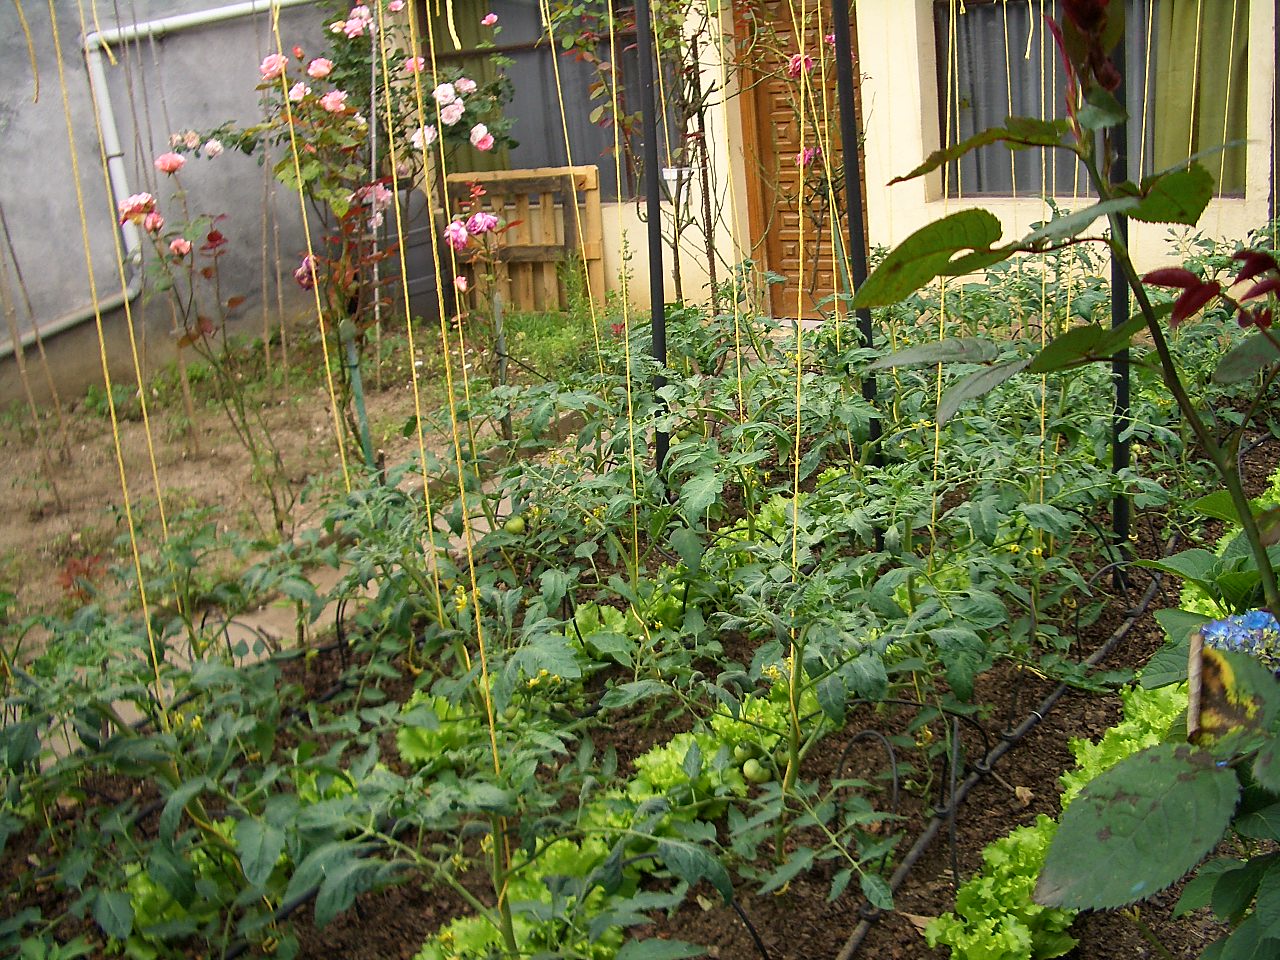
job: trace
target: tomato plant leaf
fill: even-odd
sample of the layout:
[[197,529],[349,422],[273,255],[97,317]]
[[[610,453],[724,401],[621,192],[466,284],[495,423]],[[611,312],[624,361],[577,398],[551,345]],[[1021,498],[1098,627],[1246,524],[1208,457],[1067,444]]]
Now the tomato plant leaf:
[[266,884],[284,848],[286,838],[282,830],[254,817],[248,817],[238,822],[235,834],[242,869],[248,882],[257,888]]
[[705,849],[687,841],[672,839],[660,839],[657,845],[657,856],[676,877],[687,882],[691,887],[704,879],[711,883],[728,903],[733,897],[732,883],[725,867]]
[[132,931],[134,922],[134,912],[128,892],[100,889],[95,897],[92,910],[95,920],[103,931],[109,936],[119,940],[126,940]]
[[888,883],[880,875],[863,871],[860,875],[860,885],[863,893],[872,906],[882,910],[892,911],[894,908],[892,891]]

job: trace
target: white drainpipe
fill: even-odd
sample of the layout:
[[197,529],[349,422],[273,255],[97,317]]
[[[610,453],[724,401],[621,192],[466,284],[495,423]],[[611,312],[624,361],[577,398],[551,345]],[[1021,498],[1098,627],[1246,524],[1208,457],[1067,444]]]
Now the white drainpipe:
[[[149,21],[85,34],[83,45],[93,101],[100,122],[114,209],[131,194],[122,149],[107,82],[104,49],[150,38],[159,39],[174,33],[278,9],[313,4],[316,0],[247,0],[243,2],[191,13],[168,16]],[[40,337],[49,337],[81,324],[98,315],[113,311],[136,299],[142,289],[141,238],[135,223],[127,222],[120,227],[124,251],[126,282],[124,289],[97,304],[57,318],[39,329]],[[24,348],[36,341],[35,331],[29,331],[20,339]],[[12,343],[0,346],[0,358],[10,355],[14,350]]]

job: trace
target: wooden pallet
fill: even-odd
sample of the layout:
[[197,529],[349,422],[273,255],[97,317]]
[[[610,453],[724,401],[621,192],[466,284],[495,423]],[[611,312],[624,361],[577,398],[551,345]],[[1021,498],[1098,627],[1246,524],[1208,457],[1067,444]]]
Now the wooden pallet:
[[[508,308],[520,311],[552,311],[567,308],[566,291],[558,273],[563,260],[584,262],[589,293],[593,299],[602,302],[605,295],[601,207],[598,167],[594,166],[569,166],[481,172],[455,172],[446,176],[446,189],[451,211],[474,210],[469,205],[471,183],[482,183],[486,192],[481,206],[514,226],[502,235],[494,275]],[[486,290],[483,275],[472,278],[481,294]]]

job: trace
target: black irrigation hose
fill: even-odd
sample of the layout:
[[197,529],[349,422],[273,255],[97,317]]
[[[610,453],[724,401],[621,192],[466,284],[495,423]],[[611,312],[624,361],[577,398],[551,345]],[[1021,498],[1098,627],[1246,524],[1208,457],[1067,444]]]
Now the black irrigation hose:
[[[997,762],[1031,732],[1070,687],[1064,681],[1047,695],[1036,710],[1032,710],[1016,728],[1002,736],[1001,741],[975,766],[975,770],[956,788],[946,810],[936,812],[888,881],[891,892],[896,892],[935,839],[939,831],[954,815],[969,793],[994,767]],[[1156,575],[1137,606],[1096,652],[1084,662],[1089,666],[1095,666],[1105,659],[1125,637],[1149,607],[1163,579]],[[877,908],[859,910],[861,918],[835,960],[853,960],[872,925],[883,913]],[[1176,534],[1165,543],[1163,555],[1168,556],[1175,548],[1180,538]]]
[[729,901],[731,906],[746,927],[753,941],[756,948],[763,960],[772,960],[765,946],[756,929],[741,906],[737,899],[734,898]]

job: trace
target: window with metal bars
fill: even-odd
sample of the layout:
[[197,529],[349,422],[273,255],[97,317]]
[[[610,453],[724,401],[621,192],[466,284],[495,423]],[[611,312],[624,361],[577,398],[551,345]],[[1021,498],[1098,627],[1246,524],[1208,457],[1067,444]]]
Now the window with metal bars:
[[[1248,64],[1248,0],[1126,0],[1124,100],[1130,116],[1126,135],[1128,175],[1131,179],[1173,166],[1193,154],[1208,152],[1199,160],[1214,174],[1220,195],[1243,195],[1245,175],[1245,112]],[[1064,67],[1043,18],[1060,18],[1060,0],[934,0],[940,142],[949,146],[1015,115],[1052,119],[1066,116]],[[1077,195],[1088,193],[1084,171],[1062,151],[1039,149],[1011,152],[1001,146],[983,147],[944,167],[943,185],[946,196]]]

